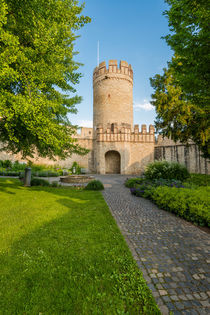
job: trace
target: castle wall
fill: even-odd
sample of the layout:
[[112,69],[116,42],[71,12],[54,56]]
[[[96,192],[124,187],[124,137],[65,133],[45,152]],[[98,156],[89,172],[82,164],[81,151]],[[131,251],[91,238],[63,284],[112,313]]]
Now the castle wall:
[[117,151],[120,155],[120,174],[139,174],[143,173],[146,165],[154,160],[154,127],[150,125],[149,131],[147,131],[146,126],[142,124],[141,132],[139,132],[139,128],[136,124],[133,131],[129,128],[115,128],[113,132],[111,132],[110,128],[103,129],[101,125],[96,129],[96,140],[94,144],[95,160],[95,169],[97,173],[104,174],[106,173],[106,153],[112,151]]
[[[87,149],[90,150],[89,153],[83,156],[76,154],[72,154],[72,156],[64,160],[57,158],[55,161],[48,158],[43,158],[36,156],[32,159],[30,158],[31,161],[37,164],[52,165],[59,165],[64,168],[70,168],[75,161],[82,167],[86,169],[90,172],[94,172],[93,159],[93,129],[91,128],[83,128],[85,127],[81,128],[81,133],[76,135],[76,137],[78,140],[78,144],[82,147]],[[10,154],[4,151],[3,151],[1,152],[0,153],[0,160],[10,160],[13,162],[17,160],[23,162],[27,162],[27,160],[25,160],[21,159],[21,155],[19,154],[13,155],[15,154]]]
[[95,129],[99,123],[104,127],[109,123],[111,124],[114,123],[119,126],[123,123],[133,126],[133,72],[131,66],[126,61],[121,61],[119,68],[116,60],[109,60],[108,70],[106,67],[106,63],[102,62],[99,66],[95,68],[93,75],[93,125]]
[[98,144],[98,148],[96,154],[96,161],[100,161],[100,163],[97,162],[96,168],[96,172],[102,174],[106,174],[106,161],[105,156],[107,152],[112,151],[117,151],[120,155],[120,173],[123,174],[139,174],[139,175],[143,173],[146,165],[154,160],[154,143],[145,143],[137,144],[139,143],[120,142],[114,143],[104,142]]
[[175,143],[174,141],[168,138],[163,138],[159,135],[157,143],[155,146],[155,150],[154,154],[156,160],[165,160],[170,162],[173,161],[177,162],[186,166],[190,173],[194,173],[209,174],[209,161],[201,156],[201,153],[198,148],[193,142],[190,142],[188,146],[185,145],[180,142]]

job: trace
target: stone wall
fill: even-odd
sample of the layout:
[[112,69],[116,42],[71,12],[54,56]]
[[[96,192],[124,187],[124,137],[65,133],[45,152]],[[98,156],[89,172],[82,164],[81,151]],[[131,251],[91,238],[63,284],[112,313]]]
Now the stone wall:
[[[70,168],[75,160],[80,166],[81,166],[85,168],[90,172],[94,172],[93,159],[93,129],[91,128],[83,128],[85,127],[81,128],[81,132],[76,135],[76,137],[80,146],[89,150],[90,150],[88,154],[81,156],[73,153],[71,157],[64,160],[60,160],[58,157],[55,161],[47,158],[43,158],[36,156],[35,155],[34,159],[29,159],[31,160],[35,163],[39,164],[52,165],[59,165],[64,168]],[[25,160],[21,159],[21,157],[19,154],[15,155],[7,153],[3,151],[4,152],[0,152],[0,160],[6,160],[6,159],[10,160],[14,162],[16,160],[24,162],[28,162]]]
[[95,156],[96,172],[101,174],[105,174],[107,169],[106,164],[106,154],[111,151],[117,151],[120,155],[120,174],[141,174],[144,170],[146,165],[154,160],[154,143],[145,143],[141,144],[133,143],[117,142],[109,143],[105,142],[103,143],[99,142],[97,145],[97,150],[95,150]]
[[[105,174],[107,169],[110,167],[107,167],[107,163],[111,163],[111,161],[108,162],[106,158],[107,153],[112,151],[120,153],[120,174],[141,174],[144,170],[146,165],[154,160],[154,148],[155,138],[154,133],[155,131],[154,126],[150,125],[148,131],[146,125],[142,125],[140,131],[138,125],[135,125],[133,131],[130,125],[126,124],[122,124],[120,128],[115,123],[112,130],[109,123],[104,129],[102,124],[99,124],[96,130],[96,139],[94,142],[94,159],[95,169],[97,173]],[[113,163],[115,162],[113,159]],[[114,153],[113,158],[114,160]]]
[[180,142],[176,142],[176,144],[173,140],[166,138],[162,138],[160,135],[155,146],[155,154],[154,156],[156,160],[162,160],[173,161],[177,162],[186,166],[189,171],[189,172],[194,173],[209,174],[209,161],[201,156],[201,152],[199,151],[197,146],[192,142],[191,143],[190,141],[188,146],[183,144]]

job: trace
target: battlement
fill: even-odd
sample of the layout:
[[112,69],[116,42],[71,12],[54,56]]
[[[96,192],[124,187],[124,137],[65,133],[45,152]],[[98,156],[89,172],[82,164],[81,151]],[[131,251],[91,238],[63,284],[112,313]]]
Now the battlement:
[[128,77],[131,81],[132,83],[133,77],[133,71],[131,65],[126,62],[127,61],[120,61],[119,68],[118,65],[118,61],[116,60],[109,60],[108,67],[107,69],[106,64],[106,62],[104,61],[99,64],[99,66],[94,69],[93,76],[93,81],[94,81],[99,77],[106,75],[108,75],[108,77],[114,77],[111,75],[116,75],[120,76],[121,74],[122,78],[124,78]]
[[127,124],[123,124],[119,127],[115,123],[113,124],[107,124],[107,128],[105,130],[100,123],[99,126],[98,124],[96,131],[96,141],[101,142],[126,142],[147,143],[154,143],[155,141],[155,129],[153,125],[150,125],[148,131],[146,125],[141,125],[141,131],[139,131],[139,125],[134,125],[134,130],[131,129],[131,125]]

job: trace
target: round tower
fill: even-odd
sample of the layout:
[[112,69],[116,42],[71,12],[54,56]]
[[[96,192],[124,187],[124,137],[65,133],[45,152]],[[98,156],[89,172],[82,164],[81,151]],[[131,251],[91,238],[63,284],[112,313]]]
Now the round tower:
[[110,125],[113,126],[119,127],[123,125],[130,125],[131,129],[133,126],[133,71],[131,66],[125,61],[120,61],[119,68],[117,60],[109,60],[108,70],[106,67],[106,63],[104,62],[100,63],[100,65],[94,69],[93,78],[93,126],[95,131],[99,124],[102,128],[106,129],[108,124],[112,124]]

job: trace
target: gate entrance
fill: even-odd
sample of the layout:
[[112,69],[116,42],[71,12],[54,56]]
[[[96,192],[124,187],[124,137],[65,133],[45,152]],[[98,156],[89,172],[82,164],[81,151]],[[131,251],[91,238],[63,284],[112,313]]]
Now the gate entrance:
[[120,174],[120,156],[119,152],[115,151],[108,151],[105,155],[105,160],[106,174]]

